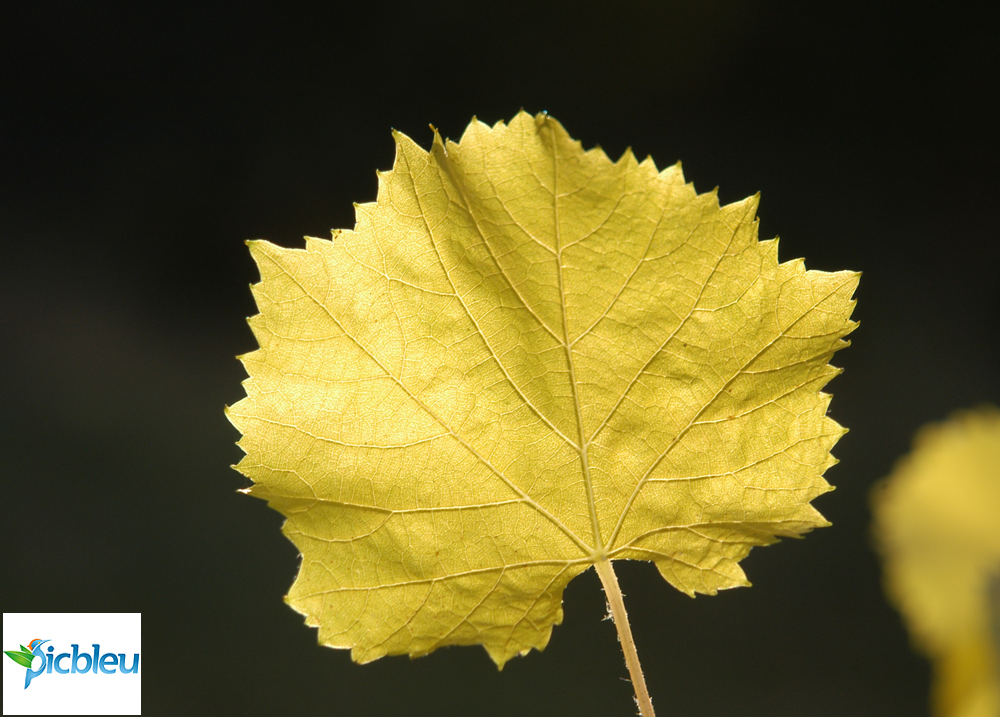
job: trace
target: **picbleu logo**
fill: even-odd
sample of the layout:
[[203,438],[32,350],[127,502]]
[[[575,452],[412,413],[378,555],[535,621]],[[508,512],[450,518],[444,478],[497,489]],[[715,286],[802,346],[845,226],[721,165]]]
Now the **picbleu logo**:
[[[111,653],[101,654],[100,644],[92,644],[93,654],[79,651],[79,645],[71,644],[72,653],[68,652],[54,655],[54,648],[51,644],[44,653],[41,646],[50,640],[33,639],[27,646],[20,645],[20,651],[3,651],[16,663],[26,668],[24,689],[28,688],[32,680],[43,674],[61,674],[76,673],[113,674],[117,671],[121,674],[137,674],[139,666],[139,653],[134,653],[131,667],[126,667],[126,655],[122,653]],[[42,659],[36,670],[31,668],[35,657]],[[70,661],[70,668],[63,667],[61,664],[67,657]],[[83,668],[79,667],[83,659]]]

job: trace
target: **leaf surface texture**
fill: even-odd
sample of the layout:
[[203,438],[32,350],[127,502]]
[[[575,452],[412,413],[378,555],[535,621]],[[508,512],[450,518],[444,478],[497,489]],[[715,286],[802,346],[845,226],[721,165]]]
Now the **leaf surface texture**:
[[658,172],[651,159],[638,163],[630,151],[614,163],[599,149],[584,151],[553,118],[523,114],[491,128],[474,120],[457,144],[436,136],[429,153],[398,132],[394,168],[379,175],[378,202],[358,206],[355,230],[334,232],[332,241],[308,238],[304,250],[250,242],[262,281],[252,287],[261,314],[249,320],[261,348],[245,356],[247,397],[228,410],[247,455],[237,468],[255,482],[249,491],[288,517],[283,530],[302,552],[302,568],[286,600],[320,630],[320,641],[365,662],[389,654],[423,655],[445,644],[483,644],[498,666],[517,654],[544,647],[562,617],[561,594],[570,580],[601,558],[651,560],[670,584],[690,595],[748,584],[738,563],[752,548],[828,524],[808,502],[830,489],[822,477],[843,429],[826,416],[829,397],[820,390],[838,371],[827,363],[849,331],[857,273],[806,271],[801,261],[777,263],[777,241],[757,241],[756,196],[721,208],[714,193],[697,195],[677,165]]

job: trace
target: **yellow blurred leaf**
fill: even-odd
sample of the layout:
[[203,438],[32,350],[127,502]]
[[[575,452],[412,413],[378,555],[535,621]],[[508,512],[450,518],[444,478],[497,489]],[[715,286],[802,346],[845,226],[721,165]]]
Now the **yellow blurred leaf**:
[[887,593],[904,615],[916,646],[934,661],[935,681],[932,703],[937,717],[998,717],[1000,713],[1000,657],[997,645],[1000,575],[1000,411],[993,407],[958,414],[945,423],[926,426],[916,437],[914,451],[899,462],[888,480],[878,485],[873,493],[876,535],[883,555]]
[[555,119],[521,113],[508,125],[471,124],[458,144],[435,137],[430,153],[397,132],[394,170],[379,174],[378,202],[358,206],[355,230],[334,232],[332,241],[308,238],[304,250],[249,243],[263,280],[252,288],[261,313],[249,320],[261,348],[245,356],[247,397],[228,410],[247,454],[237,469],[255,482],[249,491],[288,517],[283,530],[302,552],[301,569],[287,599],[330,646],[349,649],[361,663],[389,654],[423,655],[447,644],[483,644],[497,664],[547,644],[553,625],[562,621],[562,591],[573,577],[606,558],[652,560],[666,580],[690,596],[748,584],[738,563],[752,547],[828,525],[808,501],[831,489],[821,476],[834,461],[828,452],[844,431],[826,415],[829,397],[819,391],[838,371],[827,363],[856,324],[849,321],[858,274],[806,271],[801,260],[778,264],[776,241],[757,241],[756,196],[721,208],[714,193],[697,195],[677,165],[661,171],[628,153],[613,164],[600,149],[584,152]]

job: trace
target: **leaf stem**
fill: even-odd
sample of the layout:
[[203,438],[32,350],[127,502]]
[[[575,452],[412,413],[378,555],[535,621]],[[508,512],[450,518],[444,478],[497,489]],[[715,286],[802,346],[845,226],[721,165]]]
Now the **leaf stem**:
[[595,562],[595,568],[600,578],[609,603],[611,614],[617,630],[627,666],[636,695],[636,699],[642,717],[655,717],[654,712],[639,661],[629,624],[622,593],[610,560],[602,559]]

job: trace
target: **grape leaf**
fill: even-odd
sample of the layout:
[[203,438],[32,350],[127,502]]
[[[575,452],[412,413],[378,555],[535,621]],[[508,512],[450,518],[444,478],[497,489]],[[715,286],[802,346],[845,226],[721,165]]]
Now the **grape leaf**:
[[677,165],[658,172],[651,158],[639,163],[630,151],[613,164],[599,148],[585,152],[553,118],[520,113],[507,125],[472,122],[459,143],[444,142],[436,132],[430,153],[397,132],[394,170],[379,174],[378,202],[356,206],[357,228],[333,233],[332,241],[307,238],[305,250],[249,242],[262,281],[252,287],[260,313],[249,320],[261,348],[241,358],[249,375],[245,398],[228,410],[247,455],[236,468],[255,482],[248,491],[288,517],[283,530],[301,551],[303,563],[286,601],[318,629],[321,643],[350,650],[363,663],[388,654],[422,655],[449,644],[482,644],[497,664],[545,645],[562,617],[561,594],[571,578],[606,558],[651,560],[666,580],[689,596],[749,584],[737,563],[753,548],[828,524],[808,501],[831,489],[821,476],[834,461],[828,452],[845,430],[826,416],[829,397],[820,390],[839,371],[827,364],[849,331],[857,273],[806,271],[801,260],[778,264],[777,241],[757,241],[756,197],[720,207],[715,193],[697,195]]
[[1000,713],[1000,652],[994,620],[1000,618],[1000,589],[1000,471],[1000,410],[990,407],[971,412],[961,412],[943,424],[927,426],[917,436],[913,452],[898,463],[891,476],[872,491],[876,534],[884,559],[886,591],[905,616],[916,646],[934,660],[933,712],[940,717],[994,717]]

